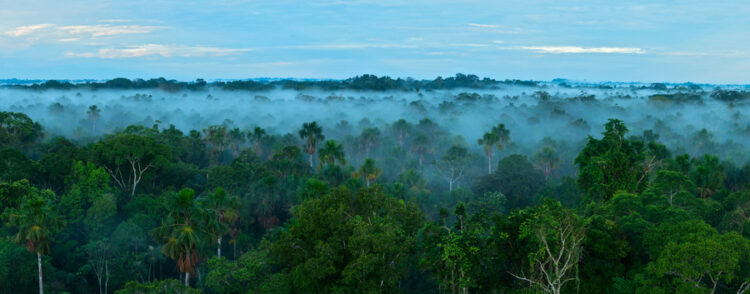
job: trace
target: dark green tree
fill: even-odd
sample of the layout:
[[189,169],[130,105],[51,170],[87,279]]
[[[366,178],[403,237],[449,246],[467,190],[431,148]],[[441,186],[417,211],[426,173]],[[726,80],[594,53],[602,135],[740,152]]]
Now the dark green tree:
[[130,192],[131,197],[135,195],[138,184],[142,181],[147,172],[152,171],[169,164],[171,157],[171,149],[166,145],[156,142],[153,138],[149,137],[131,134],[119,134],[110,137],[93,145],[92,150],[93,155],[97,162],[102,165],[109,174],[120,189],[124,192]]
[[317,124],[314,120],[313,122],[304,123],[299,131],[299,137],[303,140],[305,140],[303,149],[309,156],[309,163],[310,167],[314,168],[313,161],[313,156],[315,153],[317,144],[326,139],[322,132],[322,127]]
[[50,246],[55,238],[55,235],[64,224],[63,220],[57,214],[52,201],[56,198],[53,192],[49,190],[39,191],[35,189],[31,189],[29,194],[25,195],[23,201],[18,209],[12,208],[5,210],[4,214],[7,218],[10,225],[18,230],[13,238],[13,242],[19,245],[25,246],[28,251],[36,254],[37,258],[39,290],[40,294],[43,294],[42,255],[50,252]]

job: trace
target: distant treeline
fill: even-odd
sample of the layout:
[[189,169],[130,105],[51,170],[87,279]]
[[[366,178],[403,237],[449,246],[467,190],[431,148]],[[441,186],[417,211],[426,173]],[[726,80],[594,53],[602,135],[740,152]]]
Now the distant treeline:
[[500,85],[513,85],[534,87],[539,85],[538,82],[517,80],[497,80],[489,78],[480,78],[476,75],[459,73],[452,77],[445,78],[439,77],[432,80],[418,80],[410,78],[392,78],[388,76],[379,76],[367,74],[342,80],[295,80],[289,79],[265,81],[253,80],[219,81],[209,83],[202,79],[198,79],[192,82],[188,82],[158,78],[145,80],[137,79],[117,78],[102,82],[95,82],[73,83],[66,81],[49,80],[44,82],[27,85],[12,85],[7,87],[22,89],[43,90],[55,89],[60,90],[83,89],[115,89],[119,90],[136,89],[159,89],[167,91],[198,90],[209,88],[217,88],[228,90],[266,91],[276,89],[304,90],[309,89],[334,90],[354,90],[387,91],[391,90],[408,91],[432,90],[462,88],[482,89],[496,87]]

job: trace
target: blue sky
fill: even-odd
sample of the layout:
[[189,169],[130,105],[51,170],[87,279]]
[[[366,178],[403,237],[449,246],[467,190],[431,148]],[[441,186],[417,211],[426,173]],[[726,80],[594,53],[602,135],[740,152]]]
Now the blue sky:
[[0,0],[0,78],[93,79],[166,77],[180,80],[263,77],[344,78],[365,73],[398,77],[433,78],[462,72],[497,78],[549,80],[557,77],[591,81],[610,81],[747,83],[750,73],[750,1],[603,1],[591,0],[569,1],[421,1],[362,0],[288,1],[188,1],[12,1]]

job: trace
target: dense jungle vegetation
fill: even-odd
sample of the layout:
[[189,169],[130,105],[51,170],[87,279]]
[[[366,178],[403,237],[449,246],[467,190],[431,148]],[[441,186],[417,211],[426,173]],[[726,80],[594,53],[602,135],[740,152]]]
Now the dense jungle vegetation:
[[450,78],[420,81],[366,75],[341,81],[248,80],[179,82],[162,79],[75,83],[54,81],[25,85],[6,85],[0,91],[0,211],[4,225],[0,229],[0,292],[97,293],[743,293],[750,288],[750,121],[747,116],[750,95],[744,87],[685,84],[580,84],[563,80],[542,82],[489,79],[460,74]]

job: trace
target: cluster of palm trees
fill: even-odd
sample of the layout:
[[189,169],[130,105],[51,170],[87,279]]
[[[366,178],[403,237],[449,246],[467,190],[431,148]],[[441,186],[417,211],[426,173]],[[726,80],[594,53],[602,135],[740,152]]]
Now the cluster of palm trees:
[[487,132],[483,134],[482,138],[478,139],[478,143],[483,149],[488,159],[488,174],[492,174],[492,166],[494,151],[495,147],[499,150],[503,149],[510,139],[510,133],[504,124],[500,123],[492,128],[491,131]]
[[195,269],[200,260],[201,248],[216,241],[217,246],[217,257],[221,257],[222,238],[230,232],[232,226],[239,219],[238,201],[237,197],[229,197],[223,189],[218,188],[212,193],[203,198],[196,198],[194,189],[184,188],[174,195],[171,201],[170,210],[162,225],[151,231],[153,238],[162,245],[162,252],[168,257],[176,261],[180,272],[184,274],[184,285],[189,286],[190,275]]

